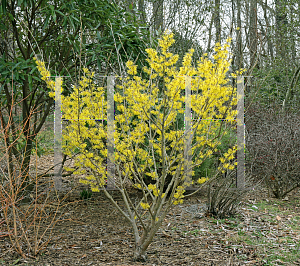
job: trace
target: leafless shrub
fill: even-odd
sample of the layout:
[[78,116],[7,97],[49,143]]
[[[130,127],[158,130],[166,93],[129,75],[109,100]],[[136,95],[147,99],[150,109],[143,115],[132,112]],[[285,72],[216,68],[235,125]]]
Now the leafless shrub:
[[251,158],[251,162],[250,166],[252,175],[259,179],[264,179],[268,188],[276,198],[283,198],[288,193],[300,185],[300,121],[299,114],[288,112],[283,113],[279,111],[281,106],[273,106],[267,109],[262,107],[258,102],[249,107],[247,114],[246,126],[247,132],[246,145]]
[[[13,144],[11,141],[11,134],[22,134],[23,130],[20,125],[15,124],[15,132],[9,131],[11,120],[12,112],[4,113],[0,105],[0,137],[3,141],[0,145],[0,237],[6,239],[10,242],[12,249],[24,258],[29,257],[35,257],[39,252],[45,248],[51,239],[53,230],[56,223],[61,220],[63,214],[62,209],[62,203],[64,199],[61,200],[52,193],[53,182],[44,179],[36,173],[34,177],[28,174],[24,175],[21,170],[25,159],[17,160],[12,152]],[[30,190],[30,194],[26,193],[26,187],[29,185],[34,188]],[[37,151],[37,146],[33,150]],[[35,158],[37,160],[37,152]]]

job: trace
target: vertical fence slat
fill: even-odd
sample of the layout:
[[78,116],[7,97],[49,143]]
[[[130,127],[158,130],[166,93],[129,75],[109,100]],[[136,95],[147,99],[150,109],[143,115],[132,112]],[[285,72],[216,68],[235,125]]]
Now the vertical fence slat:
[[188,185],[192,180],[191,175],[192,170],[191,168],[192,164],[191,163],[191,132],[192,134],[191,127],[191,77],[187,76],[185,76],[185,120],[184,118],[185,124],[185,143],[184,154],[184,158],[185,166],[184,164],[185,174],[185,181]]
[[245,187],[245,136],[244,115],[244,77],[242,76],[238,76],[237,79],[237,94],[240,99],[238,100],[237,107],[237,112],[238,110],[237,117],[237,184],[236,184],[238,189],[244,189]]
[[54,186],[56,190],[61,190],[62,188],[62,162],[63,158],[62,151],[62,128],[61,107],[61,87],[62,81],[61,77],[56,77],[55,80],[55,104],[54,125]]
[[114,183],[115,169],[114,143],[114,91],[115,77],[113,76],[109,76],[107,80],[107,152],[108,156],[107,157],[107,189],[114,189],[115,187]]

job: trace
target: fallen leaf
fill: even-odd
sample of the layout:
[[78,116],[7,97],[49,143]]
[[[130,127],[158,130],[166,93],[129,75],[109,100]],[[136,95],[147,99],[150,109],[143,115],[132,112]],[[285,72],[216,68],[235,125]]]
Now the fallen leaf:
[[172,236],[168,234],[163,230],[162,231],[163,235],[167,237],[172,237]]
[[281,217],[277,215],[276,218],[279,222],[281,219]]
[[281,200],[287,201],[290,199],[286,196],[286,197]]

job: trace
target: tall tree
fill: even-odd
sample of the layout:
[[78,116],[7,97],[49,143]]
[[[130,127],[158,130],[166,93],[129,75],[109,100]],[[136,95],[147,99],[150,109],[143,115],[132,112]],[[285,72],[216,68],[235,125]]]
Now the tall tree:
[[159,31],[160,29],[162,33],[164,30],[164,14],[163,10],[164,6],[164,0],[153,0],[153,27],[154,31]]
[[237,25],[236,34],[237,38],[236,47],[236,63],[237,69],[239,69],[243,68],[243,51],[242,46],[243,48],[242,37],[242,29],[241,10],[241,0],[236,0],[237,18]]
[[145,5],[145,1],[143,0],[138,0],[138,4],[139,16],[140,21],[142,24],[146,24],[147,21],[146,16]]
[[258,57],[257,56],[257,46],[258,42],[257,37],[258,39],[257,32],[257,1],[255,0],[250,0],[250,12],[249,31],[249,41],[250,61],[250,67],[249,65],[250,71],[256,66],[258,66],[256,61]]
[[268,50],[267,48],[268,52],[267,58],[268,57],[271,59],[268,61],[272,61],[274,58],[273,44],[271,38],[271,33],[269,19],[267,13],[267,7],[266,9],[267,4],[267,0],[265,0],[265,4],[263,5],[262,6],[263,10],[263,14],[265,22],[265,24],[266,28],[264,29],[262,28],[263,33],[264,31],[264,35],[267,40]]
[[220,13],[220,0],[215,0],[214,5],[214,21],[216,33],[215,38],[215,42],[221,42],[221,30]]
[[276,36],[276,56],[279,60],[279,58],[284,59],[287,54],[287,46],[286,48],[287,40],[287,33],[288,19],[287,12],[286,1],[280,0],[275,0],[275,8],[276,14],[275,18],[276,22],[276,32],[275,30]]

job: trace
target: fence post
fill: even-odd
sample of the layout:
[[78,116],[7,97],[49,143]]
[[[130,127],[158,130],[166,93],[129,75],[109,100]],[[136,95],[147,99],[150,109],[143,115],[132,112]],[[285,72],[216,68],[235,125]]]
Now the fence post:
[[113,76],[108,76],[107,81],[107,190],[111,190],[115,188],[114,180],[115,172],[115,166],[114,145],[114,91],[115,77]]
[[62,128],[61,107],[61,90],[62,78],[60,77],[55,77],[55,104],[54,125],[54,186],[56,191],[62,190],[62,162],[63,158],[62,151]]
[[185,174],[185,182],[188,186],[188,188],[191,184],[190,183],[192,179],[191,176],[191,166],[192,168],[191,159],[191,132],[192,134],[191,127],[191,77],[189,76],[185,76],[185,143],[184,154],[184,158],[185,166],[184,164]]
[[244,114],[244,76],[238,76],[237,79],[237,94],[238,98],[237,109],[237,159],[237,178],[236,185],[238,189],[244,189],[245,187],[245,135]]

